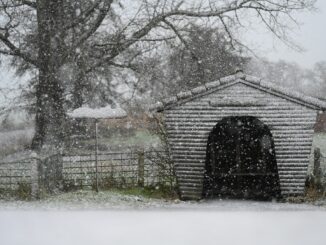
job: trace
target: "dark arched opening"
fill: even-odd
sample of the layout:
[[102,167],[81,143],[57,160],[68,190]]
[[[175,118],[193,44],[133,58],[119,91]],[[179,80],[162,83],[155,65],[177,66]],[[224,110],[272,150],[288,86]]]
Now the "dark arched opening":
[[245,116],[235,116],[224,118],[215,126],[209,135],[207,144],[205,172],[203,194],[204,197],[223,197],[257,199],[266,199],[279,198],[281,194],[273,137],[268,127],[255,117]]

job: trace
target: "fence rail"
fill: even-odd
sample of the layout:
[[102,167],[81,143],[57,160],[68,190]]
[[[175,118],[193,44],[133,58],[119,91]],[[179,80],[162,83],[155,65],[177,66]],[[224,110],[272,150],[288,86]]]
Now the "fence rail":
[[28,188],[33,195],[37,196],[40,192],[45,191],[50,193],[59,190],[68,190],[72,188],[94,187],[95,183],[98,188],[110,188],[114,187],[121,188],[139,186],[153,186],[162,185],[172,187],[175,185],[175,181],[172,162],[167,161],[166,153],[162,151],[139,151],[135,152],[118,152],[100,153],[97,157],[97,163],[95,154],[63,155],[57,154],[42,159],[32,158],[14,162],[0,163],[0,194],[17,191],[20,187]]
[[0,162],[0,197],[14,196],[18,196],[24,198],[28,198],[36,196],[36,192],[38,191],[38,179],[37,172],[38,174],[37,168],[39,163],[39,159],[33,158],[27,159],[21,159],[20,161]]
[[94,186],[97,174],[98,182],[100,187],[123,187],[164,185],[173,186],[174,182],[174,177],[172,164],[167,163],[165,159],[166,152],[161,151],[141,151],[137,152],[119,152],[103,153],[99,154],[97,158],[98,164],[96,169],[96,159],[94,154],[74,155],[63,155],[63,182],[66,187],[77,186],[81,187],[88,186]]
[[[138,186],[167,186],[172,189],[176,183],[172,162],[164,151],[132,151],[130,152],[119,152],[99,153],[96,159],[95,154],[61,155],[53,155],[43,159],[33,158],[12,162],[0,162],[0,195],[18,191],[26,192],[26,188],[29,188],[32,196],[36,196],[42,191],[52,192],[58,190],[69,190],[69,188],[95,187],[95,183],[98,188],[122,188]],[[317,180],[326,183],[326,156],[321,154],[320,149],[316,148],[314,151],[314,161],[312,167],[312,175]]]
[[25,184],[31,184],[32,178],[32,166],[31,162],[33,159],[29,160],[25,159],[21,161],[20,161],[5,163],[0,163],[0,192],[7,191],[11,191],[17,189],[20,185]]

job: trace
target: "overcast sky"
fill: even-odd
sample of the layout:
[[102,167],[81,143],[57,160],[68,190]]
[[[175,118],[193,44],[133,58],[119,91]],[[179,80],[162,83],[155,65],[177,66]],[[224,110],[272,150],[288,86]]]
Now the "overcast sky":
[[[303,67],[311,68],[316,62],[324,60],[326,61],[326,0],[318,0],[317,5],[318,11],[315,13],[306,13],[295,16],[302,24],[301,28],[296,30],[292,33],[291,38],[295,40],[297,44],[301,45],[305,50],[305,52],[300,53],[287,47],[270,34],[265,33],[249,32],[245,37],[245,38],[252,49],[255,49],[259,56],[263,56],[275,61],[281,59],[289,61],[296,62]],[[13,84],[18,84],[21,78],[15,78],[12,72],[9,72],[7,67],[0,67],[0,88],[6,87]]]
[[299,29],[294,29],[290,37],[306,51],[302,52],[297,52],[286,46],[270,34],[264,33],[251,33],[245,37],[251,45],[252,44],[251,48],[259,48],[258,55],[265,56],[274,61],[281,59],[293,62],[296,62],[303,67],[311,68],[315,63],[322,60],[326,61],[326,0],[317,0],[317,6],[318,10],[314,13],[309,13],[299,14],[294,17],[302,24]]

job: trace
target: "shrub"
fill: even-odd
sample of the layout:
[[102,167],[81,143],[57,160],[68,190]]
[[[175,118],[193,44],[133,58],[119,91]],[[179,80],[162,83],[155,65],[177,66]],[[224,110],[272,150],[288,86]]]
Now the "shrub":
[[318,199],[325,198],[326,196],[326,188],[325,183],[324,183],[319,179],[317,179],[313,176],[309,176],[306,181],[306,191],[305,195],[308,200],[310,200],[314,201]]
[[19,184],[18,182],[18,188],[16,189],[14,193],[17,198],[21,200],[30,200],[31,198],[32,191],[31,188],[31,184],[29,183],[24,182],[20,182]]

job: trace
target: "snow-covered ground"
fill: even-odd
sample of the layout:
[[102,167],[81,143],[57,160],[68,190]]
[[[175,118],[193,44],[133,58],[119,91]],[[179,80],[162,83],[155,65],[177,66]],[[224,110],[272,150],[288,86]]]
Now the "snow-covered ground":
[[0,211],[14,211],[18,210],[25,211],[71,211],[108,210],[112,211],[145,210],[157,210],[159,209],[181,211],[185,210],[218,211],[326,211],[326,202],[313,205],[314,204],[301,204],[270,202],[254,201],[240,200],[212,200],[190,201],[155,199],[134,195],[128,195],[113,191],[100,191],[99,193],[89,190],[81,190],[79,191],[65,193],[34,201],[12,201],[0,200]]
[[123,244],[153,244],[157,245],[164,244],[172,245],[177,244],[231,244],[296,245],[326,245],[325,229],[326,225],[326,207],[306,204],[296,204],[265,202],[221,200],[214,200],[198,202],[183,202],[158,200],[109,192],[102,192],[98,194],[88,191],[80,191],[53,197],[40,201],[28,202],[0,201],[0,244],[9,245],[25,245],[29,244],[38,245],[70,245],[74,244],[83,245],[94,244],[98,245]]
[[191,210],[183,211],[179,210],[133,211],[79,211],[71,212],[61,211],[43,212],[39,211],[23,212],[0,212],[0,242],[4,245],[88,245],[92,244],[97,245],[138,244],[146,245],[201,244],[239,244],[244,245],[248,244],[275,245],[325,245],[326,212],[287,212],[283,211],[277,212],[250,212],[246,211],[238,212],[227,211],[223,212],[216,210],[209,211],[205,210]]

